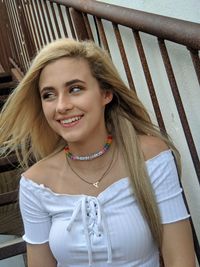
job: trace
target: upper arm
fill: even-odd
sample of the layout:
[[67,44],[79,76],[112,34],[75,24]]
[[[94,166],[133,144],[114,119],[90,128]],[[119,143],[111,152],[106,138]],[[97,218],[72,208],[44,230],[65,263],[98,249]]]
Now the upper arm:
[[195,259],[193,241],[191,229],[189,221],[189,219],[185,219],[177,222],[166,224],[163,225],[163,236],[162,253],[165,265],[165,267],[171,267],[175,266],[180,267],[178,266],[185,267],[195,267]]
[[[181,193],[182,190],[180,186],[175,163],[172,157],[161,162],[150,170],[151,179],[157,202],[161,215],[161,219],[163,223],[163,238],[162,251],[165,267],[195,267],[195,258],[194,253],[193,240],[189,221],[187,211],[184,204]],[[164,151],[169,149],[165,142],[158,138],[150,136],[140,136],[139,138],[141,147],[145,160],[149,160]]]
[[56,261],[52,254],[48,243],[43,243],[45,244],[27,244],[27,253],[28,267],[50,267],[56,267],[57,265]]
[[28,180],[23,177],[20,181],[19,199],[20,209],[23,221],[25,234],[23,237],[26,242],[36,244],[40,244],[48,241],[49,237],[49,233],[51,226],[51,218],[47,209],[45,208],[41,199],[42,193],[42,188],[39,186],[37,186]]
[[34,165],[24,173],[22,178],[20,182],[20,187],[19,196],[20,208],[23,220],[24,225],[25,233],[23,237],[27,244],[27,253],[28,267],[57,267],[57,262],[54,257],[49,246],[49,234],[51,227],[51,217],[50,212],[51,208],[50,203],[46,203],[46,199],[43,188],[40,184],[45,184],[44,177],[49,177],[48,172],[48,161],[41,161]]

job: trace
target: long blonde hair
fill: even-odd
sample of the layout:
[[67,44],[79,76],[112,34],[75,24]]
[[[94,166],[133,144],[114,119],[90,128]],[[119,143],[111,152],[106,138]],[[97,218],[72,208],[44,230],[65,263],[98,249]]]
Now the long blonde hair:
[[165,141],[165,142],[174,153],[178,163],[179,161],[179,154],[167,135],[161,134],[157,127],[153,125],[147,112],[134,91],[130,90],[121,79],[116,69],[107,53],[90,41],[85,41],[79,42],[72,39],[63,38],[53,42],[44,47],[35,58],[23,79],[8,99],[2,110],[0,117],[0,143],[3,147],[5,152],[15,151],[20,158],[20,162],[26,166],[30,155],[34,155],[36,162],[63,147],[63,140],[49,126],[43,114],[38,88],[38,84],[41,71],[49,63],[63,57],[78,58],[85,59],[89,64],[92,74],[99,83],[101,90],[111,90],[114,96],[112,102],[106,106],[105,113],[106,126],[115,138],[118,146],[123,153],[125,159],[132,183],[134,192],[142,212],[147,221],[155,241],[160,247],[162,240],[162,230],[158,208],[155,201],[155,198],[147,172],[143,155],[138,139],[138,135],[150,135],[158,137]]

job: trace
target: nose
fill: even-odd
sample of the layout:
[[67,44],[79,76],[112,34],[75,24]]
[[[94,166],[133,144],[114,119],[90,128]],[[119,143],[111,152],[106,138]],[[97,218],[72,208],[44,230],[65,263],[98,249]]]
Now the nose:
[[56,110],[56,112],[60,113],[64,113],[69,110],[73,109],[73,105],[72,102],[71,102],[69,97],[65,96],[60,96],[58,99]]

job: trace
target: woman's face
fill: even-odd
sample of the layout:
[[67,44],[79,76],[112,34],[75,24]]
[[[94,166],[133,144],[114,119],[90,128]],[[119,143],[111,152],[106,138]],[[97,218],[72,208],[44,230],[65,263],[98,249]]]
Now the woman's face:
[[97,80],[92,75],[87,61],[82,59],[66,58],[61,58],[49,64],[42,70],[39,82],[39,88],[43,111],[49,125],[54,131],[69,143],[72,142],[83,142],[106,134],[106,130],[104,116],[105,105],[111,101],[113,96],[110,91],[101,91]]

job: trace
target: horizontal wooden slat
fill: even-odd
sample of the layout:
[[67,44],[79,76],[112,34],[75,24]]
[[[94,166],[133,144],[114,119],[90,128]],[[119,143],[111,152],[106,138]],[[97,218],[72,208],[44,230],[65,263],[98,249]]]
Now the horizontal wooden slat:
[[18,201],[18,189],[8,192],[0,194],[0,206],[8,204],[14,203]]
[[10,156],[0,158],[0,173],[13,170],[17,168],[19,165],[19,163],[15,154],[13,153],[9,155]]
[[11,82],[12,80],[12,75],[11,77],[10,73],[3,72],[2,74],[0,71],[0,83]]
[[17,255],[26,253],[26,245],[24,241],[23,241],[21,237],[10,241],[5,242],[1,244],[0,245],[0,260],[1,260],[12,257]]
[[11,82],[0,83],[0,92],[4,90],[2,89],[7,89],[14,88],[16,86],[16,82],[11,81]]

